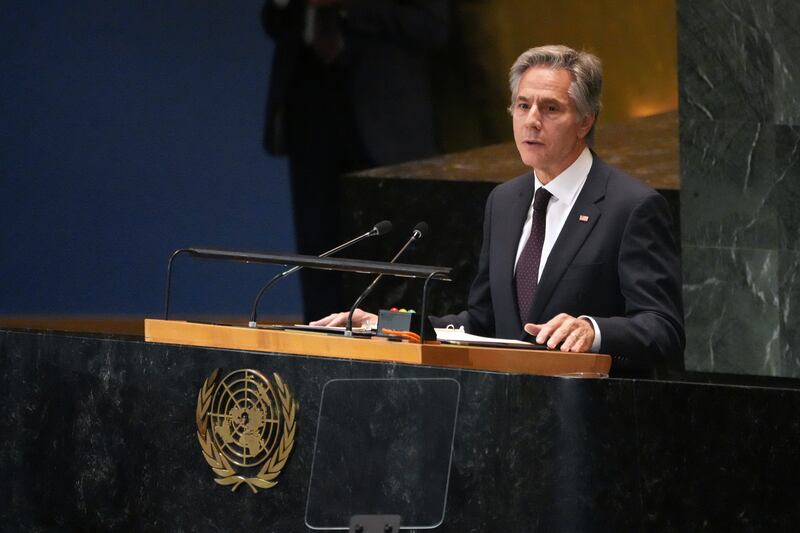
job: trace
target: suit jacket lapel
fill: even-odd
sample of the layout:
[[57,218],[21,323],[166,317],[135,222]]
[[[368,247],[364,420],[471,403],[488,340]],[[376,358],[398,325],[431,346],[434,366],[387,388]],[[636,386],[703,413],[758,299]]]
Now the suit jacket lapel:
[[[596,155],[586,181],[574,205],[567,218],[556,242],[548,257],[547,262],[540,278],[532,306],[527,322],[538,323],[541,319],[541,314],[552,296],[554,291],[571,262],[601,216],[601,212],[596,203],[604,197],[608,178],[607,170]],[[582,215],[589,216],[587,221],[580,220]]]

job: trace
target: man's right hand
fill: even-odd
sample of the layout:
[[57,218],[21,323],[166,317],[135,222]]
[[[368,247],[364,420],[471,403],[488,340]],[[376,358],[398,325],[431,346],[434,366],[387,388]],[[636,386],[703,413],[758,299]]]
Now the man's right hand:
[[[339,313],[334,313],[315,321],[309,323],[310,326],[345,326],[349,312],[341,312]],[[353,327],[362,327],[366,325],[375,326],[378,319],[377,315],[364,311],[359,308],[356,308],[353,315],[352,323]]]

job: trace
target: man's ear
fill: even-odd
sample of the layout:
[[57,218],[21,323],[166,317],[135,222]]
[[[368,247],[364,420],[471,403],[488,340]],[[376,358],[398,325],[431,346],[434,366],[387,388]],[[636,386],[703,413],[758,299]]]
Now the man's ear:
[[578,136],[581,139],[585,139],[594,124],[596,117],[595,115],[590,113],[586,115],[579,121],[579,125]]

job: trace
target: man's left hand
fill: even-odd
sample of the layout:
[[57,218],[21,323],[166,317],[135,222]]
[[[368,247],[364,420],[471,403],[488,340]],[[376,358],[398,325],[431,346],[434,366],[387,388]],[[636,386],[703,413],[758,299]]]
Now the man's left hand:
[[565,313],[561,313],[544,324],[525,324],[524,328],[527,333],[535,337],[537,344],[546,344],[550,349],[554,349],[560,344],[560,350],[564,352],[589,352],[594,340],[594,329],[590,321],[582,318],[576,318]]

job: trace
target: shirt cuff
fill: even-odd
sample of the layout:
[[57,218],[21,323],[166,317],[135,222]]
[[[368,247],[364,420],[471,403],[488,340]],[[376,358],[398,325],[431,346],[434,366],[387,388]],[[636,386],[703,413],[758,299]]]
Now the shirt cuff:
[[582,315],[577,318],[587,320],[592,324],[594,331],[594,340],[588,352],[594,353],[598,353],[600,351],[601,341],[601,333],[598,325],[592,317],[584,315]]

